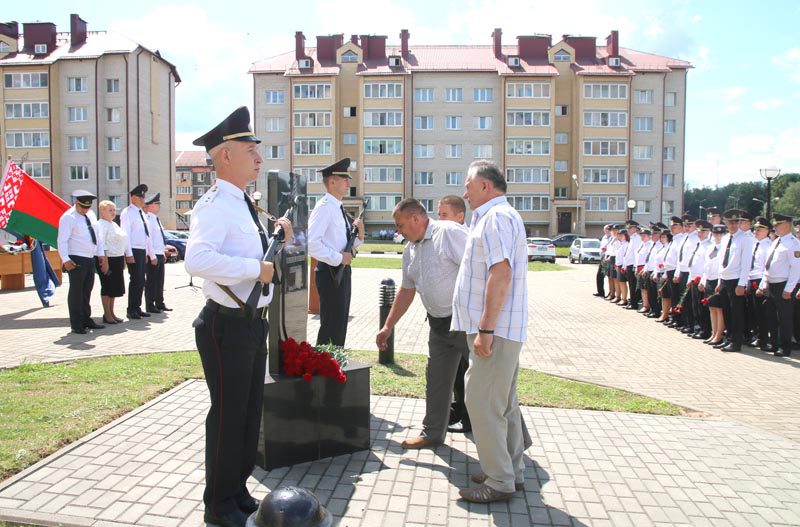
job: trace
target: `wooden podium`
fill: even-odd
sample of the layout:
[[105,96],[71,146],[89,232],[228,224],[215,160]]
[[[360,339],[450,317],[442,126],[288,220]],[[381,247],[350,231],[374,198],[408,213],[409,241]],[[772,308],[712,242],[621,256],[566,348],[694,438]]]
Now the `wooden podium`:
[[[18,253],[0,253],[0,290],[19,290],[25,288],[25,275],[32,272],[31,256],[29,252],[20,252]],[[47,258],[60,281],[62,280],[62,274],[61,269],[62,263],[57,251],[53,250],[43,252],[46,258]]]

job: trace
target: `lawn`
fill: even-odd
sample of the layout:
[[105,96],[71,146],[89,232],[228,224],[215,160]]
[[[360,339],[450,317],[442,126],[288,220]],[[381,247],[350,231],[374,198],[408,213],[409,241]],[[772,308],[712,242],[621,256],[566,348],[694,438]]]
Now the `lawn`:
[[[352,268],[359,268],[397,269],[402,269],[402,262],[401,258],[389,258],[373,257],[362,255],[353,259]],[[527,270],[536,272],[541,271],[561,271],[570,270],[571,268],[567,266],[558,264],[552,264],[544,262],[529,262]]]
[[363,251],[376,252],[403,252],[404,244],[387,243],[373,242],[366,242],[358,247],[358,251],[363,252]]

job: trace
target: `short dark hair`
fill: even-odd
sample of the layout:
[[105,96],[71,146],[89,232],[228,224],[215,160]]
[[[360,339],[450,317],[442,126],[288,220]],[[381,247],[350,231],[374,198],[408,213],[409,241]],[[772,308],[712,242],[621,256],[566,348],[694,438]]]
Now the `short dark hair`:
[[412,198],[406,198],[396,205],[394,209],[393,214],[394,215],[398,213],[409,214],[415,214],[425,216],[427,215],[427,211],[420,201],[416,199]]
[[494,188],[506,194],[507,188],[506,179],[496,164],[488,160],[483,159],[474,161],[469,166],[469,171],[474,171],[475,175],[489,181],[493,184]]
[[464,200],[460,196],[456,195],[447,195],[440,199],[440,203],[448,205],[452,207],[455,213],[466,213],[466,206]]

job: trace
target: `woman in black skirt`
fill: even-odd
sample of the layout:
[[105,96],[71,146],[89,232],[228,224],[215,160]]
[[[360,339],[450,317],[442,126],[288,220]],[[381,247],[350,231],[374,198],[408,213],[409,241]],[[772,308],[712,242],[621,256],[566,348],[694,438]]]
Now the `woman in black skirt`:
[[104,311],[103,318],[104,323],[109,324],[121,323],[123,320],[114,314],[114,306],[115,298],[123,296],[125,292],[123,270],[125,266],[125,249],[127,242],[127,235],[123,229],[113,221],[116,215],[116,207],[113,202],[106,200],[99,203],[100,222],[99,220],[100,236],[103,241],[109,269],[107,274],[103,274],[98,267],[98,272],[101,285],[101,299]]

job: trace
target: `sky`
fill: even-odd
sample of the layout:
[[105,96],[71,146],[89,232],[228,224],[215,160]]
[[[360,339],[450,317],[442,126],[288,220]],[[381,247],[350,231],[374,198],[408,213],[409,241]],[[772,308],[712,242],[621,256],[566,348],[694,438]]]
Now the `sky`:
[[688,80],[685,182],[692,187],[724,185],[733,182],[759,180],[759,168],[778,167],[783,173],[800,172],[800,34],[795,26],[800,17],[800,1],[774,0],[763,6],[718,0],[612,0],[541,2],[514,0],[469,0],[453,1],[409,0],[351,0],[345,4],[329,1],[255,2],[198,0],[193,2],[141,0],[110,5],[86,0],[41,0],[30,4],[18,2],[2,10],[3,21],[53,21],[60,31],[69,31],[69,13],[77,13],[87,22],[89,30],[106,30],[121,33],[149,48],[156,49],[177,68],[183,82],[176,88],[176,149],[194,149],[190,142],[242,104],[252,107],[254,82],[247,72],[252,62],[294,50],[294,31],[304,31],[308,46],[314,46],[316,34],[387,34],[389,44],[398,44],[400,29],[409,29],[411,50],[415,44],[490,44],[493,28],[502,28],[504,43],[513,43],[517,35],[540,33],[553,35],[554,44],[564,34],[597,36],[600,44],[613,28],[620,31],[620,46],[691,61]]

